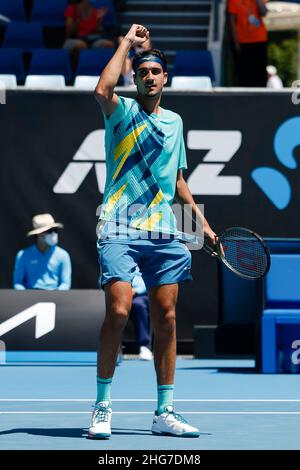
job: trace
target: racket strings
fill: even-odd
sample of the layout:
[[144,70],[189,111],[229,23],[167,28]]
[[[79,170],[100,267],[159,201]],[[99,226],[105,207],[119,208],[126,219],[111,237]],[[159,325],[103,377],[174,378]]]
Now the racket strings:
[[264,275],[268,269],[268,256],[264,245],[260,239],[249,231],[241,228],[233,228],[225,231],[219,238],[219,244],[221,244],[223,250],[222,255],[224,261],[229,267],[245,277],[254,278],[258,278]]

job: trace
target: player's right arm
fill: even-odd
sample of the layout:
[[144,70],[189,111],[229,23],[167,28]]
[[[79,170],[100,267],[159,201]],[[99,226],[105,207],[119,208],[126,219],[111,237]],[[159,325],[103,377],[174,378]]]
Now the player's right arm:
[[104,113],[109,116],[114,112],[118,104],[118,96],[113,92],[117,84],[122,71],[124,62],[131,48],[136,45],[140,45],[149,40],[149,31],[143,26],[134,24],[121,42],[117,50],[112,58],[103,71],[100,77],[95,90],[95,98],[99,103]]

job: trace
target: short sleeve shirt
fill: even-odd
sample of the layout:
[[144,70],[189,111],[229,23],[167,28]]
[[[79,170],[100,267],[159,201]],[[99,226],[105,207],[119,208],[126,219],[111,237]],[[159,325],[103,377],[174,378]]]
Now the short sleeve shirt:
[[106,182],[100,219],[107,221],[115,221],[136,229],[166,233],[177,235],[176,220],[171,207],[175,194],[178,170],[187,168],[185,147],[183,137],[183,126],[181,117],[172,111],[161,108],[159,114],[148,114],[135,99],[120,97],[117,108],[109,117],[105,116],[105,123],[106,133],[105,137],[106,159]]
[[267,31],[262,19],[259,14],[259,12],[256,0],[227,0],[227,12],[236,15],[236,20],[237,38],[240,43],[246,43],[263,42],[267,41]]
[[[91,13],[87,18],[81,19],[79,23],[77,36],[80,37],[86,36],[93,33],[97,28],[98,21],[97,16],[97,10],[96,8],[92,8]],[[77,5],[69,5],[66,9],[64,13],[64,16],[76,20],[78,16],[78,12],[76,6]]]

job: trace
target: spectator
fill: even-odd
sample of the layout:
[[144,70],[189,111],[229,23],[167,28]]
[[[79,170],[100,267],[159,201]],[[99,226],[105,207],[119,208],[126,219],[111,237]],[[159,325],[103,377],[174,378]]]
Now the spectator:
[[63,225],[54,221],[53,217],[49,214],[41,214],[33,217],[32,221],[33,225],[33,229],[28,232],[27,236],[35,236],[35,243],[29,247],[18,252],[16,258],[13,283],[14,289],[21,290],[29,289],[60,290],[68,290],[71,286],[71,263],[69,254],[64,250],[57,246],[58,240],[58,229],[63,228]]
[[266,15],[267,10],[265,5],[264,0],[228,0],[227,8],[228,16],[228,22],[231,35],[233,53],[236,65],[238,85],[244,87],[265,87],[267,80],[266,68],[267,64],[267,30],[261,18]]
[[132,295],[133,293],[132,305],[130,315],[134,323],[137,343],[139,348],[139,358],[143,360],[152,360],[153,356],[151,350],[151,337],[149,331],[150,322],[149,313],[149,306],[148,297],[145,285],[141,274],[138,268],[132,282]]
[[283,84],[281,78],[278,76],[276,67],[272,65],[268,65],[266,69],[267,71],[268,79],[267,84],[267,88],[277,89],[281,89],[283,88]]
[[90,47],[95,48],[99,48],[103,47],[110,48],[115,46],[114,41],[110,34],[106,31],[103,23],[105,17],[108,12],[108,7],[106,6],[99,8],[94,7],[89,0],[78,0],[67,7],[64,14],[66,18],[66,40],[63,47],[71,52],[74,65],[76,62],[81,49],[85,49]]

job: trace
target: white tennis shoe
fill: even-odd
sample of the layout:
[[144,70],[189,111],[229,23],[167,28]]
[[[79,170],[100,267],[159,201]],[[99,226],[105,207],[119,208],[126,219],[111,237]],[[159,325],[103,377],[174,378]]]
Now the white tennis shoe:
[[140,349],[139,355],[139,359],[142,360],[148,361],[153,360],[153,355],[150,349],[144,346],[141,346]]
[[172,406],[167,406],[162,414],[158,416],[156,411],[153,420],[152,429],[152,433],[156,435],[165,435],[181,437],[199,437],[200,433],[198,429],[188,424],[182,416],[175,412],[175,408]]
[[93,412],[91,422],[88,433],[88,438],[101,439],[109,438],[111,435],[111,424],[112,410],[109,401],[104,401],[96,404]]

